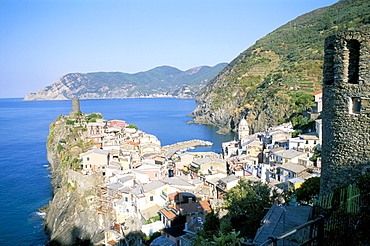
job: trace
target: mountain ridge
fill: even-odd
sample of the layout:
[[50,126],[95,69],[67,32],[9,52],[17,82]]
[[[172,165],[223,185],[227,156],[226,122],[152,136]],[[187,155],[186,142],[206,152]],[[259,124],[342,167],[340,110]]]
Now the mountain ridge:
[[59,78],[52,84],[34,93],[27,94],[23,101],[52,100],[68,100],[73,98],[86,99],[109,99],[135,97],[156,97],[163,96],[185,98],[192,98],[220,71],[228,64],[226,63],[220,63],[212,67],[210,66],[200,66],[183,71],[177,68],[165,65],[156,67],[146,71],[134,73],[112,72],[69,73]]

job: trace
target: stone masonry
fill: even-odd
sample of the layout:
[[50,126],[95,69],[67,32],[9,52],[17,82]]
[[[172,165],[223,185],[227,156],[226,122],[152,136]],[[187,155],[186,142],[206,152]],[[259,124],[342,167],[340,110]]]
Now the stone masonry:
[[80,104],[79,99],[72,99],[72,111],[75,113],[79,113],[80,111]]
[[324,195],[330,192],[335,188],[340,186],[354,183],[358,177],[366,173],[370,172],[370,62],[370,28],[339,33],[328,37],[325,41],[325,53],[323,70],[324,74],[323,89],[323,110],[322,114],[323,124],[322,170],[320,193]]

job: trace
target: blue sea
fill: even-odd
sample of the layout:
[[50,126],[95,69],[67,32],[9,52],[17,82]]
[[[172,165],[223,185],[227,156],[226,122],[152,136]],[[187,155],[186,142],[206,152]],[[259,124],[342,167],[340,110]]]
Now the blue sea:
[[[47,238],[42,229],[43,216],[37,209],[47,204],[52,198],[52,191],[50,183],[50,174],[47,168],[48,163],[46,159],[46,141],[49,129],[49,124],[55,120],[60,114],[68,115],[71,110],[71,101],[52,101],[26,102],[19,98],[13,99],[0,99],[0,124],[1,129],[0,150],[0,164],[1,168],[0,183],[0,245],[43,245],[47,242]],[[145,132],[156,135],[163,145],[173,144],[177,142],[198,139],[210,141],[215,144],[211,147],[205,147],[197,148],[196,151],[210,151],[221,152],[221,143],[234,139],[235,135],[221,135],[216,133],[218,128],[194,124],[185,124],[193,118],[187,116],[196,106],[195,101],[188,99],[160,98],[141,98],[137,99],[97,100],[80,100],[81,111],[85,113],[102,113],[105,119],[110,120],[116,119],[123,120],[130,124],[136,125]]]

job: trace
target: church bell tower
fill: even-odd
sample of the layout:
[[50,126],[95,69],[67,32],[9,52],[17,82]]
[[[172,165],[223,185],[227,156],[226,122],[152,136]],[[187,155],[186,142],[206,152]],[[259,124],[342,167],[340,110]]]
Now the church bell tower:
[[244,138],[249,136],[249,128],[247,120],[244,117],[240,122],[238,128],[238,139],[240,140]]

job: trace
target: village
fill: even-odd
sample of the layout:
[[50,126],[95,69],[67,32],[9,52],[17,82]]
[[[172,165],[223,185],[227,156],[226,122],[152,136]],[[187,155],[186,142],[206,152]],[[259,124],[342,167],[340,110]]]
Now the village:
[[264,183],[281,193],[298,188],[307,179],[320,176],[321,165],[320,158],[313,158],[321,145],[321,119],[317,119],[322,109],[322,92],[313,93],[316,106],[305,112],[305,116],[315,120],[315,131],[293,136],[293,127],[291,123],[285,123],[262,132],[251,134],[246,118],[240,121],[237,140],[222,143],[222,153],[208,152],[196,152],[193,147],[213,144],[199,139],[163,147],[155,135],[148,134],[121,120],[106,121],[103,117],[87,123],[84,141],[93,143],[88,151],[80,154],[81,167],[80,172],[85,175],[100,173],[104,176],[104,184],[99,187],[99,196],[90,196],[86,198],[93,209],[102,214],[111,214],[115,219],[110,230],[105,232],[104,245],[115,245],[130,233],[140,231],[149,236],[161,230],[161,236],[155,239],[151,245],[190,245],[197,231],[202,228],[206,214],[216,209],[222,212],[222,200],[223,194],[238,184],[240,178]]

